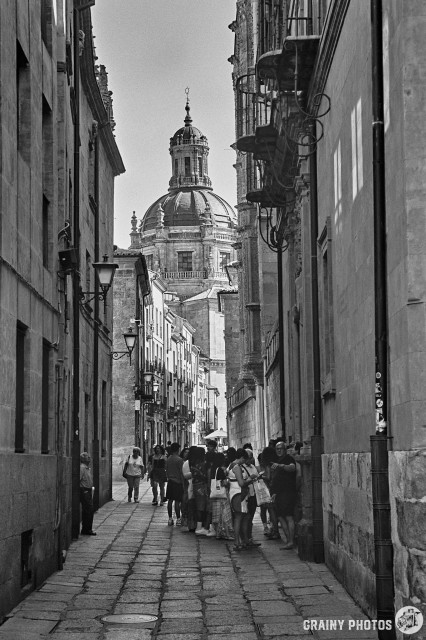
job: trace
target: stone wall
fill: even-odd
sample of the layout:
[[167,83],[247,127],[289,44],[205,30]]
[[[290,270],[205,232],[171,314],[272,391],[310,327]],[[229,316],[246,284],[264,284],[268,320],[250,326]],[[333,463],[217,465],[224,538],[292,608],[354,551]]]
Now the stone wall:
[[221,307],[224,317],[225,358],[226,364],[226,389],[227,397],[230,397],[233,389],[237,383],[241,365],[241,342],[240,327],[238,322],[239,306],[238,292],[226,292],[226,294],[221,296]]
[[282,436],[280,397],[280,369],[278,360],[276,358],[267,372],[265,379],[265,411],[268,428],[268,436],[273,439]]
[[407,605],[412,604],[421,609],[426,618],[426,480],[425,476],[426,452],[420,450],[411,452],[401,451],[389,452],[390,493],[391,497],[392,523],[392,539],[394,548],[395,606],[396,610]]
[[[112,433],[112,444],[113,448],[112,461],[113,480],[122,480],[121,471],[125,460],[132,451],[135,441],[135,396],[133,388],[136,380],[136,376],[134,366],[129,366],[129,358],[125,356],[112,362],[113,372],[112,401],[113,414]],[[130,319],[135,317],[136,293],[136,277],[134,267],[137,257],[119,257],[115,256],[114,260],[119,264],[114,280],[114,317],[113,350],[118,351],[126,350],[122,333],[128,329]]]
[[370,453],[336,453],[322,455],[322,467],[325,558],[327,564],[356,601],[370,617],[375,618],[375,604],[374,545],[371,485]]

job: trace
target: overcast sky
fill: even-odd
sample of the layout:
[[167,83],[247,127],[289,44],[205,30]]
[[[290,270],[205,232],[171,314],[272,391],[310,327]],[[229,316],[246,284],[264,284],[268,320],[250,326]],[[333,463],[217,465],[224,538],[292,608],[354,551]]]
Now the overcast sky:
[[127,172],[115,180],[115,227],[114,242],[121,248],[129,247],[130,219],[134,210],[139,220],[151,204],[168,190],[168,182],[171,176],[171,161],[169,151],[169,139],[183,124],[186,103],[185,88],[190,87],[190,105],[193,122],[208,138],[210,150],[209,159],[209,175],[212,180],[214,190],[232,205],[236,204],[235,154],[230,147],[235,138],[232,80],[232,67],[227,59],[233,54],[234,36],[227,26],[235,19],[236,7],[234,0],[103,0],[97,0],[91,11],[98,63],[106,66],[110,89],[113,93],[113,107],[116,124],[115,135]]

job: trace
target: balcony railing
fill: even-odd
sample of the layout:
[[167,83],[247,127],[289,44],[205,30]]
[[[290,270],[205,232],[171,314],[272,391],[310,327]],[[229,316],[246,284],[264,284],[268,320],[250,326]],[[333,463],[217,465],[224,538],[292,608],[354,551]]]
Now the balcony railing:
[[208,279],[227,280],[226,273],[221,271],[216,271],[210,272],[206,270],[201,271],[188,271],[166,272],[161,272],[161,277],[166,280],[185,279]]
[[169,181],[169,186],[172,188],[176,188],[181,187],[198,185],[200,186],[211,187],[212,184],[210,178],[206,176],[199,176],[195,174],[186,177],[180,176],[176,177],[172,177]]
[[284,36],[286,33],[286,26],[283,3],[283,0],[261,0],[260,7],[260,22],[259,45],[259,56],[268,51],[275,50],[281,48]]
[[[237,141],[244,137],[253,135],[257,126],[268,124],[270,118],[273,95],[264,84],[259,84],[254,72],[239,77],[236,82],[235,94],[236,98],[236,127]],[[240,149],[241,142],[237,145]]]

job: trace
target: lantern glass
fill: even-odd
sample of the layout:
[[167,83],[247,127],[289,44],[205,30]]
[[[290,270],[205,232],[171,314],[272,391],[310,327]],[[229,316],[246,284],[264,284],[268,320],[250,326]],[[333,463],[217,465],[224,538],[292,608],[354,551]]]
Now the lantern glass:
[[104,254],[102,262],[93,263],[93,267],[94,267],[101,287],[104,292],[108,291],[112,284],[115,272],[118,267],[118,264],[108,262],[108,256]]
[[126,346],[130,354],[132,352],[135,346],[136,338],[136,334],[132,332],[134,331],[130,327],[127,332],[123,334]]

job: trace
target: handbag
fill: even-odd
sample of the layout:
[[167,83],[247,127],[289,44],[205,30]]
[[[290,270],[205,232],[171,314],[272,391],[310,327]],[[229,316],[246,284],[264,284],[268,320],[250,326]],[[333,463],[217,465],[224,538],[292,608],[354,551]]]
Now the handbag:
[[271,503],[271,496],[268,488],[265,482],[262,478],[254,480],[253,484],[257,503],[258,506]]
[[122,474],[124,478],[127,478],[127,471],[129,463],[130,455],[129,456],[127,460],[124,465],[123,469]]
[[216,468],[215,477],[211,480],[210,487],[210,499],[226,499],[227,497],[226,488],[222,485],[221,481],[217,479],[217,470]]

